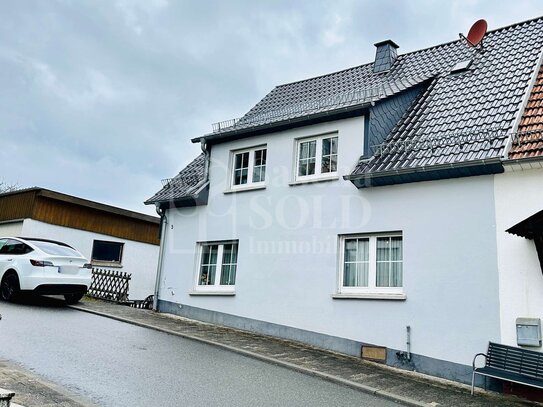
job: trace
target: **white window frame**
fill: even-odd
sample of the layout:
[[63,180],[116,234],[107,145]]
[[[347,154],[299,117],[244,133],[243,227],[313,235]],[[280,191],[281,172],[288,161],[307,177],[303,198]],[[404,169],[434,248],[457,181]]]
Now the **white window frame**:
[[[236,281],[238,276],[239,254],[239,240],[230,240],[228,241],[213,241],[197,242],[197,248],[196,252],[197,256],[197,261],[195,261],[196,266],[193,292],[198,293],[198,292],[209,293],[235,293],[235,284],[231,285],[221,285],[220,283],[222,271],[223,261],[224,245],[233,244],[237,245],[236,279]],[[216,270],[213,285],[199,285],[203,254],[203,250],[205,246],[210,246],[213,245],[218,245]]]
[[[266,185],[268,157],[267,149],[267,145],[259,145],[259,146],[237,150],[231,151],[230,160],[230,176],[229,189],[233,191],[238,190],[249,189],[263,187]],[[234,183],[235,179],[235,158],[237,154],[249,153],[249,158],[247,179],[247,183],[237,185]],[[266,150],[266,164],[264,165],[265,171],[265,177],[264,181],[253,182],[253,173],[255,165],[255,159],[256,151],[260,150]]]
[[[339,163],[339,134],[336,132],[301,138],[295,140],[295,147],[294,178],[295,181],[310,181],[326,179],[335,179],[338,177]],[[312,141],[316,141],[315,172],[314,174],[308,175],[299,175],[300,151],[300,145],[304,143]],[[336,171],[324,173],[321,172],[322,168],[322,146],[323,140],[330,138],[337,138],[337,154]]]
[[[376,282],[377,272],[377,238],[383,238],[398,237],[402,238],[402,253],[404,241],[402,233],[396,232],[391,233],[367,234],[345,235],[339,235],[339,242],[338,283],[337,292],[340,294],[367,294],[400,295],[404,293],[404,259],[402,255],[402,287],[378,287]],[[367,287],[347,287],[343,285],[344,271],[345,241],[351,239],[369,239],[369,252],[368,283]]]

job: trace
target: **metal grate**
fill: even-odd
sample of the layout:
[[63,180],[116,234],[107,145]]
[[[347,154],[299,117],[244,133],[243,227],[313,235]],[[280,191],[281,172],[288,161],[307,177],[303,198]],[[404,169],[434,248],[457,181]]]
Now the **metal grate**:
[[143,300],[137,300],[129,302],[128,305],[131,307],[141,309],[152,309],[154,299],[154,295],[150,295]]

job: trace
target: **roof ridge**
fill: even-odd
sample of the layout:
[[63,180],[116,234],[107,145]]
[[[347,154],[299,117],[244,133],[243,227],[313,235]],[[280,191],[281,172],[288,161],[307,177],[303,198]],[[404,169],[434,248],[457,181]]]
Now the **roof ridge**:
[[[276,85],[269,93],[278,88],[308,81],[311,81],[316,79],[334,75],[344,72],[368,66],[372,65],[375,62],[370,62],[328,73],[294,81]],[[425,51],[435,49],[463,41],[461,39],[457,39],[446,42],[400,54],[398,54],[398,58],[399,58]],[[514,27],[534,22],[535,21],[543,19],[543,15],[534,18],[510,24],[506,26],[500,27],[487,31],[486,35],[491,34]]]

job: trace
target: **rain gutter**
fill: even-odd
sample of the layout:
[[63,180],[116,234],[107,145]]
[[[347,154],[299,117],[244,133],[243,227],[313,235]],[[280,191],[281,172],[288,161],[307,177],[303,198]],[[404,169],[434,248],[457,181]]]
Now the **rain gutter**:
[[459,177],[500,173],[504,172],[502,160],[499,156],[494,158],[483,159],[453,163],[440,164],[428,166],[405,168],[383,171],[372,173],[353,174],[344,176],[343,178],[350,181],[359,188],[397,184]]

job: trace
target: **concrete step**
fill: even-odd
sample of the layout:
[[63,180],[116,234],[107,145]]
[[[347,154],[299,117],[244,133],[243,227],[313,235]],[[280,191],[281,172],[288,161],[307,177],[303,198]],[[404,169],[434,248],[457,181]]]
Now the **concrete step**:
[[15,394],[14,392],[4,389],[0,388],[0,407],[10,407],[10,406],[14,407],[12,403],[11,405],[11,400]]

